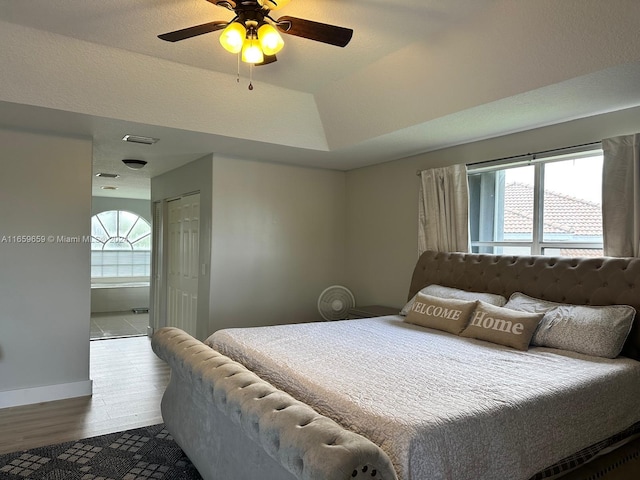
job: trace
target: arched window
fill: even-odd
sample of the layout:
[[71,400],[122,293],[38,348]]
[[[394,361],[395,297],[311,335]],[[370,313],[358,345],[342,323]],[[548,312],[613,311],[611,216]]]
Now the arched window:
[[131,212],[116,210],[111,210],[94,215],[91,220],[92,241],[91,246],[91,278],[118,277],[149,277],[150,271],[151,229],[149,223],[143,218]]

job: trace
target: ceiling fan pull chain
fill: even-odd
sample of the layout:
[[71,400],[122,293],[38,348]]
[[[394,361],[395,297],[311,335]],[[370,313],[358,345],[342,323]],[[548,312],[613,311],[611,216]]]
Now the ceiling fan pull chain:
[[238,52],[237,57],[237,82],[239,85],[240,81],[240,62],[241,54],[242,53]]
[[253,90],[254,88],[252,84],[252,80],[253,68],[254,65],[253,64],[249,64],[250,70],[250,82],[248,88],[249,90]]

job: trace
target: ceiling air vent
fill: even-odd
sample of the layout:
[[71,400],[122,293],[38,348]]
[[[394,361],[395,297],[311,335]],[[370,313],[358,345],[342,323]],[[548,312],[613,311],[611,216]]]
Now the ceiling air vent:
[[150,145],[154,144],[160,140],[157,138],[148,137],[128,134],[122,138],[123,141],[133,143],[143,144]]

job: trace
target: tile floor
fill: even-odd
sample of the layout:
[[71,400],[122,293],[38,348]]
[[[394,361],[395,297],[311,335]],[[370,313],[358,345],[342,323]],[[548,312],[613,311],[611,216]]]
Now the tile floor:
[[91,313],[91,340],[146,335],[149,318],[149,313],[142,313],[136,314],[130,311],[123,312]]

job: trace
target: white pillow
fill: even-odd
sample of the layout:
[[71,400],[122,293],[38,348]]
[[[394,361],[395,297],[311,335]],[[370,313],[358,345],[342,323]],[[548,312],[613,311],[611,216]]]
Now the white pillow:
[[516,291],[510,298],[505,307],[520,311],[540,313],[545,314],[531,340],[532,345],[568,350],[583,354],[607,358],[616,358],[622,350],[627,337],[631,329],[636,312],[633,307],[625,305],[597,306],[589,306],[557,303],[531,297]]
[[[442,298],[449,298],[461,300],[472,301],[478,300],[497,306],[504,306],[507,300],[505,297],[496,294],[481,292],[471,292],[459,289],[443,286],[437,284],[433,284],[421,289],[418,293],[424,294]],[[406,316],[410,310],[416,298],[417,293],[400,311],[400,315]]]

